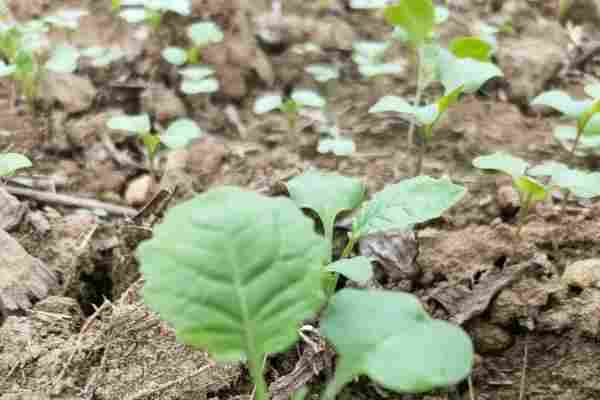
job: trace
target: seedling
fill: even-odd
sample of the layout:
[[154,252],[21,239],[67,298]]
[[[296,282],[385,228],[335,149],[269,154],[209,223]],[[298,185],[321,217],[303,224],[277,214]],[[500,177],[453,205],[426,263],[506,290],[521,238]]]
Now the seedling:
[[544,201],[549,193],[548,188],[542,183],[526,174],[529,167],[529,163],[521,159],[502,152],[498,152],[493,154],[476,158],[473,162],[474,167],[484,170],[504,173],[512,178],[513,185],[519,194],[520,198],[520,208],[518,218],[516,235],[520,237],[521,230],[532,206],[537,202]]
[[224,38],[224,34],[218,25],[210,21],[196,23],[188,27],[187,34],[194,45],[186,49],[179,47],[168,47],[163,50],[162,55],[165,60],[171,64],[178,66],[182,66],[187,63],[192,64],[198,64],[201,60],[201,53],[202,49],[211,44],[222,42]]
[[191,13],[191,0],[112,0],[111,5],[113,11],[128,22],[133,24],[142,23],[147,24],[155,30],[159,28],[162,22],[164,14],[168,12],[172,12],[184,16],[189,16]]
[[35,103],[38,93],[38,86],[41,79],[46,70],[61,73],[71,73],[76,70],[80,52],[72,46],[65,44],[61,44],[53,48],[46,63],[40,64],[39,57],[35,54],[42,46],[43,39],[42,35],[48,30],[44,23],[29,23],[11,27],[5,26],[0,31],[0,52],[8,63],[0,62],[0,77],[11,77],[22,94],[30,108],[31,112],[35,114]]
[[537,177],[550,177],[550,185],[558,188],[567,193],[565,197],[571,194],[581,198],[589,199],[600,196],[600,172],[591,173],[569,168],[567,165],[552,161],[547,161],[528,170],[528,174]]
[[532,106],[546,106],[554,109],[558,111],[567,119],[576,121],[576,127],[570,127],[560,126],[555,129],[555,135],[559,140],[564,138],[564,136],[574,136],[574,141],[569,153],[570,164],[576,155],[579,146],[582,140],[600,136],[600,116],[596,115],[600,112],[600,85],[588,85],[583,89],[591,98],[580,100],[574,99],[566,93],[562,91],[556,90],[545,92],[536,97],[531,103]]
[[203,94],[208,94],[217,92],[220,86],[218,80],[212,76],[215,72],[213,68],[203,65],[198,66],[192,66],[184,68],[179,71],[180,75],[182,75],[182,79],[180,88],[182,92],[188,95]]
[[31,161],[25,156],[21,154],[17,153],[4,153],[0,155],[0,178],[12,176],[17,170],[31,167],[32,165]]
[[336,156],[349,156],[355,153],[356,149],[356,145],[352,139],[342,136],[339,129],[336,125],[329,125],[323,127],[320,132],[321,136],[318,144],[317,151],[322,154],[332,153]]
[[[246,360],[255,385],[256,400],[266,400],[269,396],[263,374],[263,359],[268,354],[286,350],[298,339],[297,328],[302,321],[316,316],[326,299],[322,292],[321,279],[323,261],[329,257],[329,245],[323,237],[315,233],[312,223],[290,199],[266,197],[234,187],[222,187],[200,195],[169,210],[163,222],[154,228],[154,237],[140,245],[137,252],[145,279],[144,296],[146,302],[175,328],[178,337],[188,344],[208,350],[218,360]],[[415,296],[399,292],[344,290],[331,298],[321,323],[321,331],[334,345],[339,353],[338,368],[325,393],[325,399],[332,399],[344,385],[358,375],[365,374],[384,386],[400,392],[423,392],[462,381],[470,372],[473,360],[473,347],[469,338],[459,327],[429,317]],[[353,206],[357,201],[338,194],[344,204],[331,204],[326,214],[330,217],[341,207]],[[382,204],[372,211],[374,215],[396,216],[400,209]],[[343,180],[344,184],[360,197],[363,191],[359,185]],[[334,187],[324,192],[312,192],[331,198]]]
[[[371,200],[365,203],[365,188],[359,180],[338,175],[331,175],[310,171],[289,181],[287,186],[290,196],[300,208],[310,209],[317,214],[322,225],[325,237],[332,248],[334,222],[338,214],[362,207],[353,220],[352,229],[348,236],[348,242],[341,255],[342,259],[349,257],[360,238],[372,234],[394,229],[405,229],[437,217],[460,200],[466,192],[464,188],[453,184],[449,181],[444,179],[437,180],[426,176],[422,176],[406,180],[394,185],[387,186],[384,190],[374,195]],[[324,279],[326,293],[332,294],[338,280],[334,279]],[[331,263],[333,256],[330,252],[326,265]]]
[[376,41],[361,41],[353,43],[353,52],[352,59],[358,66],[358,70],[361,75],[366,78],[369,78],[380,75],[395,74],[401,73],[405,69],[403,63],[385,62],[384,59],[384,54],[391,44],[389,41],[380,42]]
[[85,49],[81,51],[81,56],[86,57],[91,59],[91,66],[100,68],[108,66],[114,62],[124,57],[125,55],[124,51],[119,48],[115,47],[107,48],[96,46]]
[[144,145],[148,154],[148,158],[149,168],[153,175],[157,175],[155,167],[155,157],[161,143],[170,149],[173,149],[185,147],[190,141],[202,135],[203,131],[198,127],[194,121],[184,118],[179,119],[173,122],[162,135],[152,132],[150,118],[148,114],[139,114],[141,115],[121,116],[112,117],[106,124],[111,129],[122,131],[139,138]]
[[315,91],[307,89],[295,89],[288,99],[284,99],[280,94],[269,94],[261,96],[256,99],[254,106],[254,112],[259,115],[274,111],[280,111],[285,114],[288,120],[290,128],[293,132],[297,122],[301,108],[312,108],[321,109],[326,106],[326,100]]
[[[435,41],[434,27],[436,23],[442,22],[448,17],[446,11],[436,10],[430,0],[421,0],[409,1],[405,0],[384,9],[386,20],[396,28],[396,36],[407,42],[416,54],[417,64],[417,90],[413,105],[399,96],[385,96],[368,111],[374,113],[393,111],[411,116],[408,138],[410,146],[413,142],[414,131],[418,126],[419,143],[420,147],[415,164],[415,177],[421,174],[422,164],[427,145],[433,136],[435,125],[448,108],[457,102],[463,93],[474,93],[488,80],[495,77],[502,76],[502,72],[489,60],[493,48],[486,42],[476,37],[466,37],[454,39],[447,50],[440,47]],[[433,103],[421,107],[421,101],[425,88],[435,81],[439,81],[444,88],[444,95]]]

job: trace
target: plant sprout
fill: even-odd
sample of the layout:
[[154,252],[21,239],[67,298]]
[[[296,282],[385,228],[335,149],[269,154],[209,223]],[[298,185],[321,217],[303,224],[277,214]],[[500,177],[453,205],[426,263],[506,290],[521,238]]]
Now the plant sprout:
[[267,94],[257,98],[254,105],[254,112],[259,115],[278,110],[285,114],[288,119],[290,127],[293,130],[296,125],[299,113],[302,108],[312,108],[321,109],[326,106],[326,100],[315,91],[307,89],[294,89],[289,98],[285,100],[280,94]]
[[222,42],[224,38],[224,34],[218,25],[210,21],[194,23],[187,28],[187,35],[194,45],[186,49],[179,47],[167,47],[162,52],[163,58],[169,63],[177,66],[181,66],[187,63],[192,64],[198,64],[201,60],[201,53],[202,49],[209,45]]
[[142,23],[147,24],[156,30],[162,24],[163,15],[167,12],[172,12],[184,16],[189,16],[191,13],[191,0],[112,0],[112,8],[114,12],[118,12],[120,17],[133,24]]
[[0,178],[12,176],[17,170],[31,167],[32,165],[31,161],[25,156],[21,154],[17,153],[0,153]]
[[91,59],[91,65],[94,67],[105,67],[122,58],[125,56],[125,52],[121,49],[117,47],[112,47],[108,48],[95,46],[84,49],[80,53],[80,55]]
[[349,156],[355,153],[356,149],[354,141],[341,135],[339,128],[335,125],[328,125],[322,127],[320,132],[321,136],[318,144],[317,151],[322,154],[332,153],[336,156]]
[[[168,211],[163,222],[155,228],[153,238],[141,244],[137,252],[146,281],[144,292],[145,301],[175,328],[178,337],[188,344],[208,350],[218,360],[247,360],[257,400],[268,400],[269,395],[263,374],[263,359],[268,354],[285,350],[298,339],[297,328],[302,321],[316,316],[326,300],[322,287],[323,261],[330,258],[331,245],[314,230],[313,223],[297,207],[316,209],[329,237],[334,218],[341,211],[356,207],[363,200],[364,188],[356,179],[311,173],[293,179],[287,184],[293,199],[267,197],[233,187],[217,188],[178,205]],[[331,297],[321,322],[321,332],[334,345],[339,356],[335,376],[324,393],[324,399],[333,399],[342,387],[356,376],[364,374],[386,387],[399,392],[419,393],[461,382],[471,371],[474,355],[473,344],[461,328],[430,317],[416,298],[408,293],[344,289]],[[360,219],[364,232],[415,222],[415,217],[400,211],[405,204],[420,217],[437,214],[446,196],[436,196],[437,181],[426,181],[421,178],[407,185],[419,190],[402,193],[417,195],[414,201],[409,196],[398,204],[387,195],[401,193],[396,188],[369,202]],[[329,270],[345,269],[343,273],[361,280],[369,277],[370,260],[365,257],[330,264]],[[198,285],[202,285],[202,294],[198,296]]]
[[498,152],[490,155],[477,157],[473,162],[474,167],[484,170],[503,173],[511,177],[513,185],[519,194],[520,198],[520,207],[516,235],[520,237],[521,230],[532,206],[537,202],[545,200],[549,192],[548,188],[542,183],[526,174],[530,163],[506,153]]
[[353,52],[352,59],[358,66],[359,73],[364,77],[368,78],[380,75],[401,73],[405,68],[402,63],[387,63],[383,61],[384,54],[391,44],[390,42],[364,41],[358,41],[353,44]]
[[[426,148],[433,135],[435,125],[448,108],[457,102],[463,93],[474,93],[487,81],[492,78],[502,76],[502,72],[489,61],[492,49],[487,42],[475,37],[466,37],[454,39],[447,50],[432,42],[433,29],[437,21],[442,21],[445,14],[436,10],[430,0],[420,0],[410,1],[404,0],[397,4],[386,8],[385,15],[387,21],[403,32],[403,37],[416,54],[417,62],[417,91],[413,105],[398,96],[385,96],[370,109],[371,114],[391,111],[411,116],[408,137],[410,146],[413,142],[414,131],[418,126],[419,150],[415,165],[414,176],[420,175]],[[421,107],[421,100],[424,90],[431,83],[439,80],[444,88],[444,95],[433,103]]]
[[154,133],[151,128],[150,118],[148,114],[140,114],[138,115],[127,115],[115,116],[108,120],[107,125],[110,129],[123,131],[130,135],[136,136],[141,140],[145,147],[148,154],[149,168],[152,173],[156,176],[155,163],[155,156],[161,143],[168,148],[173,149],[185,147],[189,142],[203,134],[203,131],[198,127],[194,121],[184,118],[179,119],[170,124],[166,131],[161,135]]
[[219,81],[212,76],[215,72],[213,68],[201,65],[197,66],[187,67],[179,71],[179,74],[182,75],[182,80],[180,88],[182,92],[189,95],[211,93],[218,91],[219,87]]
[[576,126],[570,128],[560,127],[559,132],[564,134],[566,129],[574,131],[574,142],[569,152],[569,162],[572,162],[577,153],[578,147],[582,139],[588,138],[596,136],[600,136],[600,116],[596,115],[600,112],[600,86],[596,85],[588,85],[583,90],[592,98],[580,100],[574,99],[566,93],[562,91],[556,90],[545,92],[536,97],[531,103],[532,106],[546,106],[554,109],[560,112],[565,118],[576,121]]

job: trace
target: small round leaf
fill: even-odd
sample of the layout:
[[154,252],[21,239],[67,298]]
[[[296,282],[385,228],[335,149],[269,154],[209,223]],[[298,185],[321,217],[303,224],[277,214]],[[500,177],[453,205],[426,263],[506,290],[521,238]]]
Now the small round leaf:
[[181,91],[186,94],[191,95],[205,93],[213,93],[218,91],[219,87],[219,80],[212,78],[198,80],[194,79],[184,79],[181,84]]
[[175,149],[184,147],[188,145],[190,141],[199,137],[204,133],[193,120],[185,118],[181,118],[170,124],[166,132],[161,137],[161,142],[171,149]]
[[166,47],[161,53],[162,57],[171,64],[178,66],[184,65],[187,61],[187,53],[184,49],[177,47]]
[[151,128],[150,123],[150,119],[148,114],[142,114],[138,115],[133,115],[129,116],[127,115],[115,116],[108,120],[107,125],[110,129],[118,130],[140,135],[146,134],[150,133]]
[[15,153],[5,153],[0,155],[0,177],[4,177],[9,176],[13,174],[19,169],[31,167],[32,165],[31,161],[25,156],[21,154]]
[[277,94],[267,94],[257,98],[254,104],[253,112],[259,115],[280,109],[283,103],[282,95]]
[[202,22],[196,23],[188,27],[188,35],[193,42],[197,46],[204,46],[213,43],[219,43],[224,39],[224,35],[219,26],[214,23],[209,21],[210,22]]
[[317,108],[321,108],[325,107],[326,103],[325,99],[315,92],[315,91],[303,89],[299,89],[292,92],[291,97],[299,106],[303,106]]

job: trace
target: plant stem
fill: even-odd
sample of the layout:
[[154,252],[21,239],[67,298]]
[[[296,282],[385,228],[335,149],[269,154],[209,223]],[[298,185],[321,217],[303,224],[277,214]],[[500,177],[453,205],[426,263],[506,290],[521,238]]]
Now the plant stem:
[[532,199],[532,193],[528,193],[525,197],[525,199],[519,211],[517,230],[516,234],[519,239],[521,236],[521,231],[530,208]]
[[[415,98],[413,104],[414,107],[418,107],[420,105],[423,92],[422,83],[422,50],[420,46],[415,49],[416,56],[417,74],[417,85]],[[407,146],[410,150],[414,143],[414,134],[416,126],[416,119],[412,118],[409,126]]]
[[[579,144],[582,136],[583,134],[583,130],[578,127],[577,132],[577,133],[573,146],[569,152],[569,155],[568,164],[572,165],[576,156],[576,151]],[[570,191],[567,191],[567,192],[563,198],[561,210],[561,213],[564,214],[570,197]]]
[[355,235],[350,235],[349,240],[344,249],[341,255],[341,259],[349,257],[358,239]]
[[266,384],[263,374],[263,357],[259,354],[253,354],[248,354],[248,367],[254,383],[255,385],[255,400],[269,400],[269,395]]
[[415,177],[420,175],[422,171],[423,161],[426,149],[427,144],[427,140],[425,135],[421,134],[418,134],[419,138],[418,147],[419,145],[415,166],[415,170],[413,176]]

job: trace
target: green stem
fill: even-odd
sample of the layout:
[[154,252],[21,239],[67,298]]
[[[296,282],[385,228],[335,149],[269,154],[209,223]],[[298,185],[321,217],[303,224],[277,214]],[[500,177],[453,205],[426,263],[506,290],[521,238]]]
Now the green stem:
[[[422,81],[422,50],[419,46],[415,50],[416,54],[417,76],[417,83],[416,94],[413,105],[414,107],[418,107],[420,105],[423,92]],[[409,126],[407,147],[410,149],[414,143],[414,134],[416,126],[416,119],[412,118]]]
[[344,249],[340,258],[349,258],[350,255],[358,239],[359,238],[354,235],[350,235],[349,240],[346,245]]
[[517,231],[516,234],[519,239],[521,236],[521,231],[524,224],[524,222],[529,212],[529,210],[531,206],[532,197],[532,193],[528,193],[525,197],[525,199],[519,211]]
[[251,376],[255,385],[255,400],[269,400],[269,395],[266,384],[263,374],[263,357],[259,354],[253,352],[248,354],[248,368]]
[[[578,127],[576,137],[573,146],[569,152],[568,165],[572,165],[576,156],[576,151],[582,137],[583,133],[583,129]],[[561,210],[561,213],[564,214],[570,197],[570,191],[568,191],[563,198]]]
[[427,139],[425,134],[420,134],[419,137],[419,145],[417,157],[414,174],[415,177],[421,175],[423,164],[424,156],[426,151],[427,143]]

